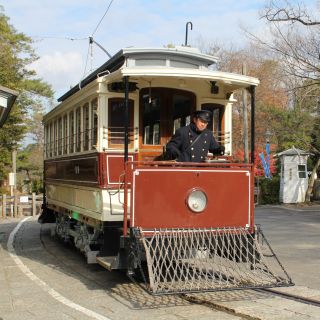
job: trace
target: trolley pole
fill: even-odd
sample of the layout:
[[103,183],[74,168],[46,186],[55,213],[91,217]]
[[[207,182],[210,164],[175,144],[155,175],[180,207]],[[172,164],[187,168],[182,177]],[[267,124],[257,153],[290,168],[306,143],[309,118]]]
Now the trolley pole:
[[125,164],[128,160],[128,149],[129,139],[128,135],[129,125],[129,83],[128,76],[125,76],[124,78],[125,90],[125,114],[124,112],[125,127],[124,154],[124,162]]
[[[245,89],[242,90],[243,116],[243,128],[244,152],[244,162],[247,163],[248,163],[249,156],[248,137],[248,122],[247,103],[247,90]],[[246,75],[246,63],[243,63],[242,68],[242,74],[245,75]]]
[[254,164],[255,160],[255,120],[255,86],[251,86],[250,88],[251,98],[251,163]]

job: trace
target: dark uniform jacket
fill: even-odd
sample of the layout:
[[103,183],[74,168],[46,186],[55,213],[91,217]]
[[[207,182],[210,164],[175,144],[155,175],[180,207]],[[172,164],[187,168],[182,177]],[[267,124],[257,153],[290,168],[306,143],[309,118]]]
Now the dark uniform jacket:
[[180,162],[203,162],[205,159],[209,151],[215,154],[221,154],[222,149],[219,145],[214,138],[212,133],[210,130],[206,129],[201,132],[197,130],[195,124],[191,123],[190,125],[177,129],[174,135],[166,146],[166,159],[171,160],[176,160]]

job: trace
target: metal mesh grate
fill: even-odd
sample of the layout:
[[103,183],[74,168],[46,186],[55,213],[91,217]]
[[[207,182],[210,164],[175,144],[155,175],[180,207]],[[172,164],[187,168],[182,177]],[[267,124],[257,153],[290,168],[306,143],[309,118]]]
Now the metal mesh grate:
[[256,230],[255,235],[251,235],[245,228],[218,228],[216,229],[174,229],[136,230],[136,234],[140,249],[144,251],[139,257],[144,256],[147,262],[148,278],[149,278],[148,291],[154,294],[165,294],[181,292],[189,292],[227,290],[243,288],[257,288],[275,286],[286,286],[293,285],[292,281],[275,255],[260,229]]

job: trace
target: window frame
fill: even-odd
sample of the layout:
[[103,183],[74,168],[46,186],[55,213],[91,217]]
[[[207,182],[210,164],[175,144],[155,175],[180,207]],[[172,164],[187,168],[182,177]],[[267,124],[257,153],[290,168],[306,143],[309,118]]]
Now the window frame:
[[[120,97],[113,97],[108,99],[108,148],[123,148],[125,136],[123,136],[123,143],[112,143],[111,140],[111,135],[112,133],[110,129],[112,128],[111,123],[112,119],[112,115],[111,104],[114,102],[120,102],[125,103],[125,99]],[[130,99],[128,100],[129,108],[129,118],[130,116],[129,123],[129,148],[133,148],[134,146],[134,100]]]
[[[185,90],[172,88],[162,87],[154,87],[150,88],[146,87],[140,90],[139,103],[140,107],[139,108],[139,150],[162,150],[162,146],[166,144],[169,141],[173,134],[174,128],[174,118],[173,97],[176,95],[182,95],[186,97],[190,98],[191,103],[190,110],[190,116],[196,109],[196,96],[193,92]],[[144,144],[145,137],[144,132],[143,113],[144,109],[143,98],[145,94],[151,94],[152,98],[160,96],[160,119],[159,123],[160,127],[160,144]]]

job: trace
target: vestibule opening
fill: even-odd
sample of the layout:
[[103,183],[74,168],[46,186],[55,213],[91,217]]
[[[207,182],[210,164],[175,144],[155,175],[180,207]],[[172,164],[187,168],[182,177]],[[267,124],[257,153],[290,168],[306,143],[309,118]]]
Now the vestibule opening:
[[145,88],[140,90],[140,104],[139,135],[139,160],[152,160],[156,157],[162,154],[163,146],[169,141],[173,134],[177,129],[190,123],[190,115],[196,110],[196,98],[194,94],[190,92],[182,90],[166,88]]

